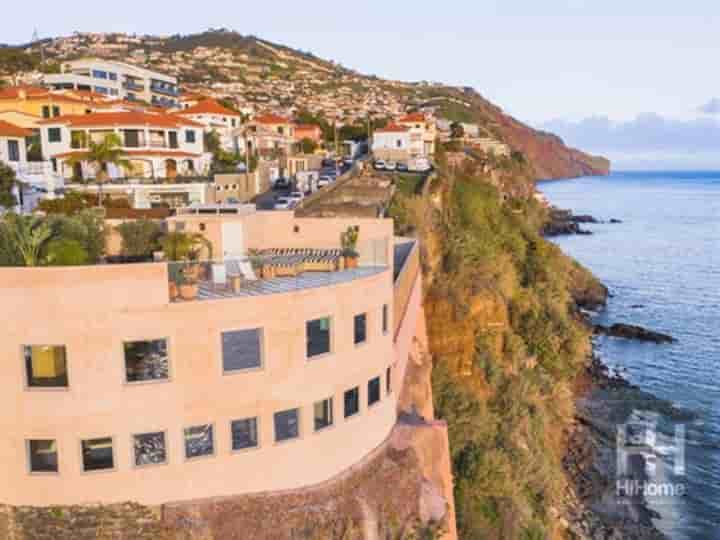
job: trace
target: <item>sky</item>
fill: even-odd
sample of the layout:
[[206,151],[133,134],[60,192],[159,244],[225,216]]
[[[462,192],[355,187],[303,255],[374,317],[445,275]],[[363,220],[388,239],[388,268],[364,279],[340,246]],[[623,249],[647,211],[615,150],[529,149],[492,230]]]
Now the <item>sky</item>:
[[367,74],[402,80],[430,80],[472,87],[517,118],[539,128],[554,131],[571,145],[612,158],[616,168],[720,168],[720,70],[717,63],[720,50],[720,2],[716,0],[543,0],[430,0],[292,1],[205,0],[201,2],[125,0],[110,11],[86,0],[38,1],[15,4],[0,16],[0,42],[14,44],[28,42],[36,28],[41,37],[68,35],[75,31],[116,31],[168,35],[224,27],[311,52]]

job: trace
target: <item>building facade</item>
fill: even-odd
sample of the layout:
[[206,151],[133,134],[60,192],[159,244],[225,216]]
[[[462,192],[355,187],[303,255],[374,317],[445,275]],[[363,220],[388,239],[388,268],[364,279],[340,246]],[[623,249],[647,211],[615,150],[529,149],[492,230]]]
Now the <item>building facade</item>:
[[410,145],[411,141],[409,128],[395,124],[391,124],[386,127],[377,129],[373,132],[372,139],[372,151],[375,159],[407,162],[411,157]]
[[120,62],[95,58],[90,58],[66,62],[61,65],[61,73],[44,76],[44,83],[55,89],[69,89],[90,91],[116,98],[144,101],[154,106],[167,107],[174,107],[178,105],[179,91],[177,78],[166,75],[134,65]]
[[[360,230],[360,267],[326,274],[302,275],[291,282],[276,278],[247,285],[248,295],[207,287],[207,295],[192,301],[172,301],[168,294],[169,264],[163,263],[70,267],[0,269],[0,293],[13,317],[3,329],[0,350],[8,361],[3,375],[1,460],[4,480],[0,493],[5,504],[42,506],[133,501],[151,505],[230,495],[293,489],[325,482],[352,467],[385,441],[395,425],[400,370],[397,359],[407,355],[411,342],[403,337],[399,351],[397,318],[410,311],[394,305],[392,221],[381,219],[300,219],[287,212],[249,212],[233,216],[179,215],[167,224],[171,230],[202,231],[223,254],[270,248],[339,249],[341,232],[354,225]],[[37,313],[55,314],[37,325]]]

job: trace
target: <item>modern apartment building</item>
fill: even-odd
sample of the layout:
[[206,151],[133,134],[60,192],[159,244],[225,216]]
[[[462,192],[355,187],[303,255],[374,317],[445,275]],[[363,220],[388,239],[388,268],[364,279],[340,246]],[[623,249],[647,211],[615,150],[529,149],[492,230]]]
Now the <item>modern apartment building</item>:
[[[232,214],[181,213],[165,223],[169,231],[201,232],[213,245],[216,260],[187,263],[110,264],[81,267],[0,268],[0,293],[5,311],[13,314],[0,331],[0,354],[7,360],[0,397],[4,435],[0,442],[0,466],[4,480],[0,493],[4,504],[42,506],[131,501],[152,505],[242,494],[296,489],[325,482],[360,463],[386,440],[395,426],[400,386],[419,320],[421,280],[416,244],[404,244],[399,257],[391,219],[297,218],[290,212],[261,212],[242,207]],[[346,266],[340,261],[340,235],[350,227],[359,227],[358,265]],[[195,295],[177,297],[172,291],[180,273],[188,286],[191,266]],[[53,314],[38,325],[38,314]]]
[[95,58],[90,58],[66,62],[61,65],[61,73],[44,76],[44,83],[56,89],[70,89],[91,91],[108,96],[132,101],[137,100],[144,101],[154,106],[167,107],[174,107],[178,105],[179,92],[177,78],[169,76],[134,65],[120,62]]

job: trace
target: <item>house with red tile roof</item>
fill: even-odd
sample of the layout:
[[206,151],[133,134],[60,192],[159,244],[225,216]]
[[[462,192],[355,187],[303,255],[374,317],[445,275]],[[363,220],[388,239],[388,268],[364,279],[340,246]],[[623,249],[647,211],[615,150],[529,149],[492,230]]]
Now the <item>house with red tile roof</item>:
[[190,119],[205,126],[205,132],[215,132],[219,135],[221,144],[224,149],[228,151],[235,151],[238,147],[235,132],[240,126],[242,122],[242,114],[226,107],[214,99],[204,99],[173,114]]
[[133,177],[144,178],[174,178],[178,176],[194,176],[207,174],[211,157],[203,148],[203,124],[178,115],[143,111],[117,111],[113,112],[98,112],[82,115],[68,115],[41,121],[41,140],[44,157],[52,162],[54,170],[66,179],[85,180],[96,178],[98,172],[91,163],[75,160],[87,154],[90,142],[100,143],[111,133],[120,139],[125,157],[130,163],[128,171],[112,165],[105,165],[104,171],[110,179]]
[[372,152],[376,159],[383,160],[407,162],[411,158],[410,151],[410,128],[397,124],[389,124],[387,127],[377,129],[373,132],[372,143]]
[[435,143],[437,136],[436,122],[432,117],[421,112],[417,112],[407,114],[401,117],[396,121],[398,125],[408,128],[410,133],[410,150],[411,158],[418,158],[422,157],[426,158],[434,154],[435,150]]

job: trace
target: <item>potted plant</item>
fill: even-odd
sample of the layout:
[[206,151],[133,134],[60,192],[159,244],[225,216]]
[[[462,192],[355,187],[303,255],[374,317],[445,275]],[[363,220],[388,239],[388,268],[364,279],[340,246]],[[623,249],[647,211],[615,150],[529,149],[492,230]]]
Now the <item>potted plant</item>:
[[178,292],[180,297],[184,300],[193,300],[198,297],[199,288],[197,275],[199,266],[196,264],[188,263],[179,272],[179,278]]
[[344,260],[345,268],[350,269],[357,268],[358,264],[359,255],[357,251],[357,245],[359,233],[359,226],[350,226],[345,232],[341,233],[341,239],[342,253]]

